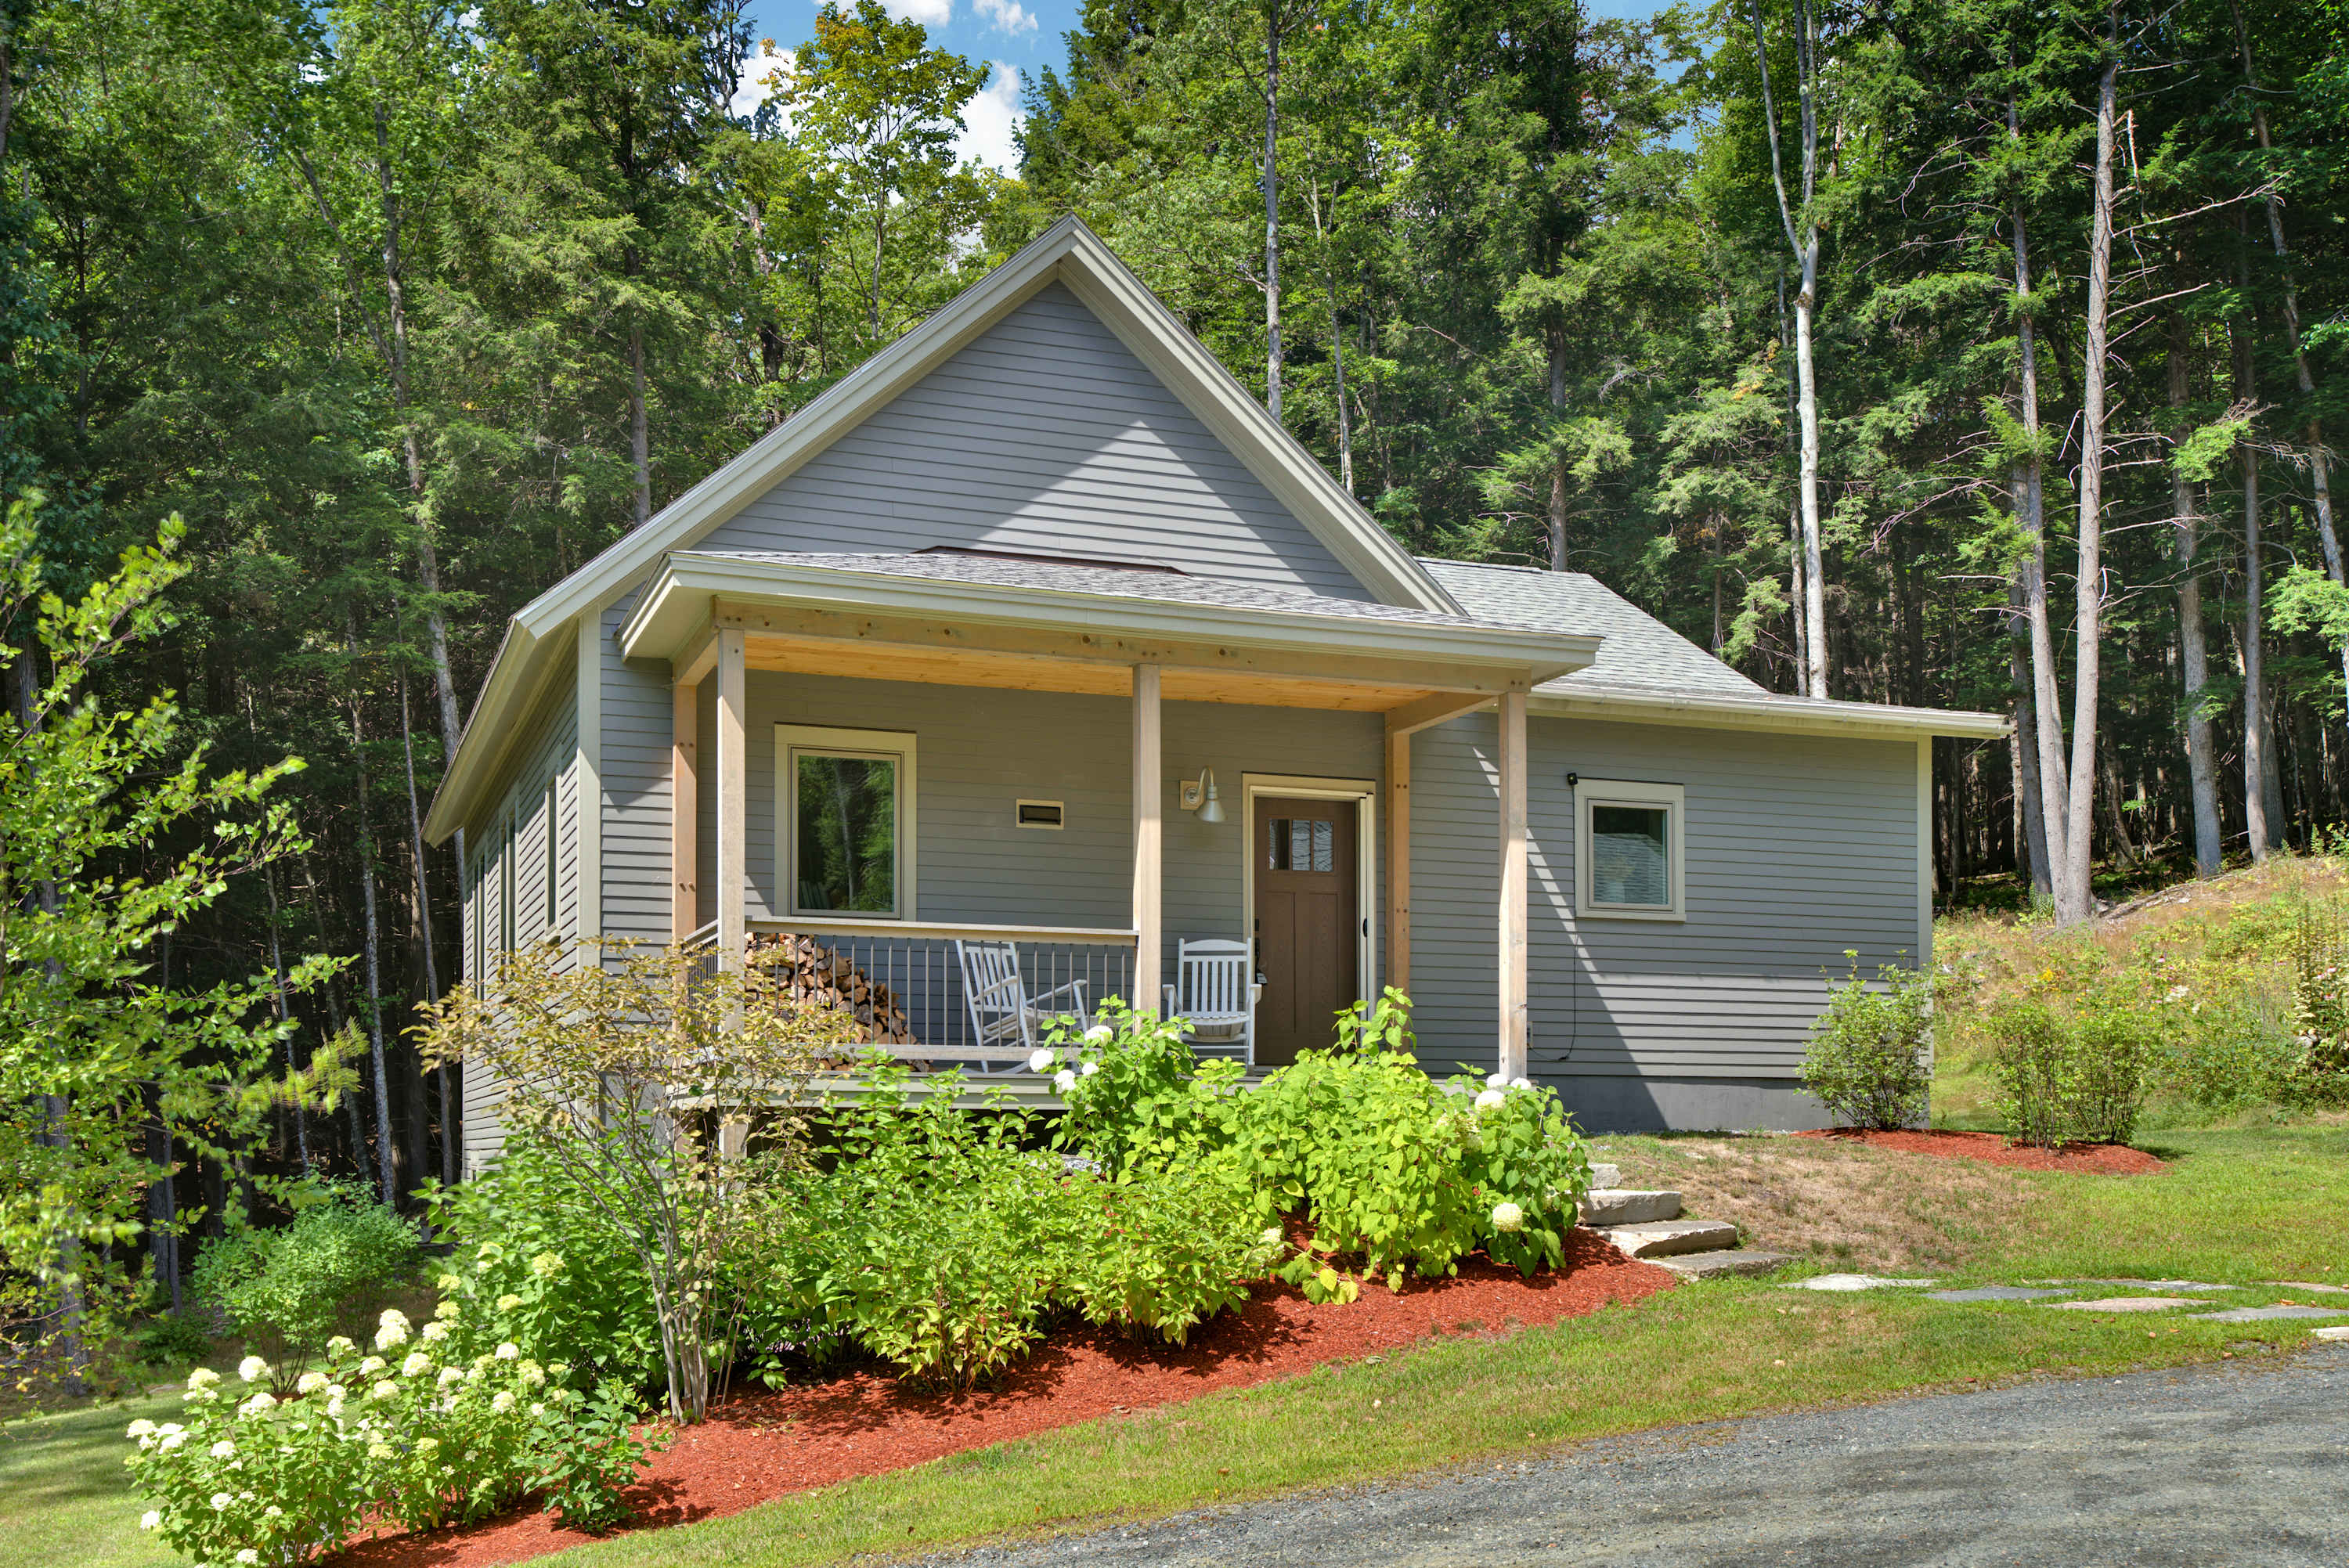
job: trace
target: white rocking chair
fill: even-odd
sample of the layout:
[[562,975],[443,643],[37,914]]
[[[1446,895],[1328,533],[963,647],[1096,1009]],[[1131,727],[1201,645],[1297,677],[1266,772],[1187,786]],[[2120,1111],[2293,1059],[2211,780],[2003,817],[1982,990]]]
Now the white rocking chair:
[[1061,1018],[1080,1021],[1087,1015],[1086,981],[1077,980],[1030,997],[1027,990],[1014,943],[957,940],[953,944],[960,968],[971,1032],[971,1059],[1019,1060],[1017,1070],[1027,1071],[1027,1058],[1039,1046],[1043,1026]]
[[1254,1009],[1260,987],[1254,984],[1249,971],[1250,944],[1225,938],[1179,941],[1175,984],[1164,986],[1164,1016],[1182,1022],[1188,1040],[1195,1046],[1215,1046],[1240,1042],[1245,1067],[1254,1069]]

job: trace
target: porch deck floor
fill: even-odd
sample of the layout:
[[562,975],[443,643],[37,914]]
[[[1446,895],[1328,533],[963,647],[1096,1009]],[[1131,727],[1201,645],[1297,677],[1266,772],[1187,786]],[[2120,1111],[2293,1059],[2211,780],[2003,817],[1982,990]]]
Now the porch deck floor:
[[[952,1102],[957,1109],[984,1109],[990,1097],[999,1095],[1004,1103],[1019,1109],[1054,1114],[1066,1108],[1050,1078],[1025,1072],[984,1075],[967,1071],[960,1077],[960,1088]],[[829,1099],[859,1099],[871,1091],[870,1075],[853,1071],[822,1072],[810,1078],[803,1092],[790,1102],[797,1107],[816,1106]],[[910,1099],[936,1099],[949,1074],[942,1072],[916,1072],[908,1074],[905,1088]],[[1241,1088],[1252,1089],[1262,1083],[1265,1076],[1259,1069],[1237,1080]]]

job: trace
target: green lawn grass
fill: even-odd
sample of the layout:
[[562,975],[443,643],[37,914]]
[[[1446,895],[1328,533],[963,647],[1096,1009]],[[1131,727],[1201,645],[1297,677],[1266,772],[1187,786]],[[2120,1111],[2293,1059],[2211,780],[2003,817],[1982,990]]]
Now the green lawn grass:
[[[1444,1464],[1476,1464],[1657,1426],[2031,1377],[2098,1374],[2305,1345],[2305,1323],[2226,1325],[2054,1311],[2036,1305],[1945,1305],[1909,1293],[1850,1296],[1785,1292],[1764,1281],[1695,1284],[1589,1317],[1495,1339],[1463,1337],[1265,1386],[1085,1424],[776,1501],[723,1521],[613,1539],[564,1556],[565,1568],[733,1563],[783,1567],[1029,1532],[1091,1526],[1292,1489],[1363,1480]],[[2175,1163],[2159,1176],[2122,1178],[2022,1173],[2040,1194],[2013,1232],[1963,1271],[1969,1280],[2129,1275],[2218,1281],[2349,1280],[2349,1128],[2338,1124],[2167,1133],[2147,1140]],[[16,1423],[0,1433],[0,1567],[122,1568],[175,1561],[140,1535],[120,1464],[123,1425],[167,1400]],[[2291,1290],[2255,1289],[2228,1296],[2233,1305],[2292,1297]]]

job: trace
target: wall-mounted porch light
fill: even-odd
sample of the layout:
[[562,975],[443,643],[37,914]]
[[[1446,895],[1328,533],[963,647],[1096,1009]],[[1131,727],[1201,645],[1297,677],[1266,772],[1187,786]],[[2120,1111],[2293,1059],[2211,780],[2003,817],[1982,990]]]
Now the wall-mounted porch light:
[[1181,781],[1179,804],[1183,810],[1195,811],[1200,821],[1209,824],[1218,824],[1226,820],[1211,767],[1206,767],[1196,780],[1188,779]]

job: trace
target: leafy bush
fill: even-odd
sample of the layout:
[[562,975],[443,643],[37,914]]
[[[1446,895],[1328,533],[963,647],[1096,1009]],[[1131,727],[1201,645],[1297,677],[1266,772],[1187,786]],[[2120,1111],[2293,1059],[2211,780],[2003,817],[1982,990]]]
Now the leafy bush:
[[1845,984],[1830,985],[1827,1005],[1812,1025],[1810,1043],[1801,1070],[1802,1082],[1838,1120],[1863,1129],[1899,1129],[1919,1124],[1928,1115],[1932,1075],[1927,1048],[1932,991],[1931,979],[1917,971],[1887,965],[1879,969],[1879,987],[1872,987],[1858,976],[1856,952],[1846,953],[1853,966]]
[[1999,1088],[2001,1110],[2018,1139],[2045,1148],[2071,1142],[2127,1143],[2133,1135],[2144,1101],[2148,1075],[2159,1054],[2158,1019],[2127,998],[2092,990],[2064,1010],[2040,996],[2026,997],[1993,1010],[1985,1024],[1996,1045],[1992,1068]]
[[[450,1302],[419,1334],[398,1311],[384,1312],[370,1355],[344,1336],[328,1343],[323,1367],[303,1374],[285,1400],[262,1387],[240,1400],[210,1368],[191,1374],[181,1422],[134,1421],[127,1431],[138,1449],[128,1460],[139,1491],[155,1505],[141,1521],[174,1549],[208,1564],[294,1563],[335,1551],[365,1523],[384,1519],[418,1530],[487,1517],[535,1491],[570,1524],[604,1525],[626,1514],[619,1494],[650,1449],[630,1429],[629,1405],[611,1385],[593,1399],[564,1384],[566,1367],[540,1365],[510,1342],[466,1360],[450,1354],[460,1310]],[[275,1369],[254,1356],[238,1369],[246,1385],[267,1385]]]
[[150,1365],[181,1364],[200,1360],[211,1351],[212,1329],[198,1314],[181,1311],[157,1313],[140,1326],[134,1336],[140,1355]]
[[1133,1170],[1112,1181],[1076,1172],[1063,1180],[1051,1297],[1095,1323],[1184,1344],[1191,1329],[1226,1309],[1237,1310],[1248,1300],[1248,1280],[1264,1278],[1288,1248],[1278,1226],[1257,1227],[1248,1194],[1222,1161],[1207,1165]]
[[590,1383],[611,1377],[634,1389],[657,1386],[663,1369],[658,1317],[644,1270],[633,1249],[564,1163],[551,1157],[536,1133],[522,1130],[509,1137],[495,1166],[454,1189],[427,1188],[427,1212],[436,1237],[452,1248],[438,1273],[440,1292],[466,1304],[461,1330],[469,1349],[512,1340],[543,1361],[562,1361],[581,1369]]
[[243,1229],[210,1244],[199,1254],[191,1274],[196,1299],[216,1310],[237,1330],[282,1356],[289,1381],[337,1330],[356,1326],[351,1320],[409,1279],[420,1254],[418,1233],[393,1211],[347,1185],[315,1191],[283,1229]]
[[1181,1024],[1113,1004],[1080,1036],[1073,1024],[1056,1024],[1047,1037],[1050,1049],[1063,1064],[1060,1093],[1066,1108],[1054,1139],[1056,1147],[1078,1150],[1112,1173],[1145,1161],[1169,1164],[1195,1158],[1227,1140],[1228,1105],[1247,1070],[1230,1058],[1198,1060],[1184,1039]]

